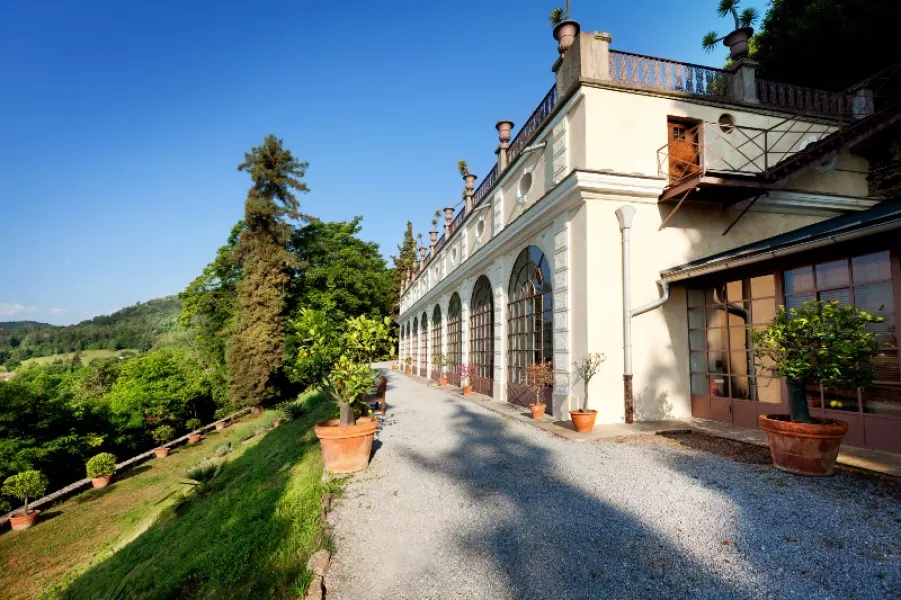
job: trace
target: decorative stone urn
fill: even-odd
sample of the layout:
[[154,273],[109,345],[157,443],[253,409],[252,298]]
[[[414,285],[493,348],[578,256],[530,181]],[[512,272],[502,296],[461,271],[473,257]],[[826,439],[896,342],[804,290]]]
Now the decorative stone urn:
[[[477,179],[477,175],[472,174],[468,173],[464,177],[465,185],[465,189],[471,191],[474,189],[475,180]],[[512,128],[512,122],[511,125]],[[508,136],[509,139],[509,133]]]
[[738,60],[747,56],[749,52],[749,40],[755,30],[751,27],[743,27],[733,31],[723,39],[723,45],[729,47],[730,51],[730,58],[733,60]]
[[576,21],[567,19],[561,22],[554,27],[553,34],[554,38],[558,41],[558,50],[561,56],[565,56],[566,51],[571,47],[580,31],[580,24]]
[[511,136],[511,131],[514,126],[514,122],[507,120],[502,120],[497,122],[496,126],[499,136],[499,141],[503,144],[509,143]]

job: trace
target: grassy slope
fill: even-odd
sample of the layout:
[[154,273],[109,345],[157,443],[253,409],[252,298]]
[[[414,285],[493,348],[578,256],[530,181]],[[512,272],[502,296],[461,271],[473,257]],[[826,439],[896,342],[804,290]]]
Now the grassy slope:
[[[329,415],[330,406],[318,404],[312,411],[244,445],[238,440],[273,417],[269,414],[211,435],[197,446],[180,448],[165,459],[155,459],[105,490],[88,491],[46,512],[47,520],[30,531],[0,535],[0,587],[4,599],[32,598],[43,589],[49,598],[252,598],[293,597],[309,581],[304,566],[307,558],[320,544],[319,505],[323,491],[320,451],[311,424]],[[182,483],[185,471],[211,455],[215,445],[230,440],[235,449],[228,457],[211,490],[175,515],[171,491],[189,488]]]
[[[84,350],[79,353],[81,358],[81,364],[86,365],[95,359],[115,357],[124,352],[129,351],[136,354],[140,352],[136,350]],[[50,356],[30,358],[22,362],[22,367],[34,364],[48,364],[60,359],[65,362],[71,362],[74,353],[64,353]]]

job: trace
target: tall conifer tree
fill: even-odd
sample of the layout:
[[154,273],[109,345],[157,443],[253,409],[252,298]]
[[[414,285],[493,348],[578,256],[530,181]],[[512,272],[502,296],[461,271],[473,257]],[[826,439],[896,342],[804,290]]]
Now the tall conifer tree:
[[408,220],[402,244],[398,245],[398,255],[392,257],[394,265],[395,289],[399,289],[407,274],[413,271],[416,265],[417,247],[413,232],[413,223]]
[[243,276],[237,287],[237,308],[233,333],[227,347],[227,360],[229,368],[229,392],[233,403],[242,406],[257,406],[277,397],[284,357],[286,290],[292,257],[287,247],[293,227],[286,221],[299,218],[299,203],[293,192],[309,192],[306,183],[300,181],[309,163],[297,161],[279,138],[269,134],[261,146],[252,148],[238,168],[250,175],[252,182],[245,204],[244,228],[237,243],[236,253],[241,265]]

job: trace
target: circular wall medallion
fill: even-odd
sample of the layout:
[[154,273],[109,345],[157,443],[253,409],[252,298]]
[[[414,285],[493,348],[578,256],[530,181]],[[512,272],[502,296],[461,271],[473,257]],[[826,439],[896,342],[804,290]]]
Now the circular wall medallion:
[[525,172],[520,178],[517,189],[517,201],[524,201],[532,187],[533,183],[533,177],[531,172]]
[[729,113],[725,113],[720,116],[719,121],[720,130],[727,134],[731,134],[734,130],[734,119]]

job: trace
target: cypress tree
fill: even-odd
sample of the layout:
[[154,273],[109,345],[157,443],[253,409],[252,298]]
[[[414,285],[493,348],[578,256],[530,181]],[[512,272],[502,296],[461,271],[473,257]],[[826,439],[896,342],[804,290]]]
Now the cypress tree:
[[268,135],[261,146],[252,148],[237,169],[250,174],[252,182],[245,204],[245,228],[241,231],[236,248],[243,275],[237,287],[237,307],[233,332],[227,348],[227,359],[229,370],[229,395],[237,406],[258,406],[278,396],[278,386],[284,361],[286,290],[292,258],[287,246],[293,227],[286,221],[299,218],[299,203],[293,192],[309,192],[307,184],[301,181],[309,164],[297,160],[278,137]]
[[417,246],[413,231],[413,223],[408,220],[402,244],[398,245],[398,255],[392,257],[394,264],[395,289],[399,289],[407,274],[411,272],[415,269],[417,252]]

